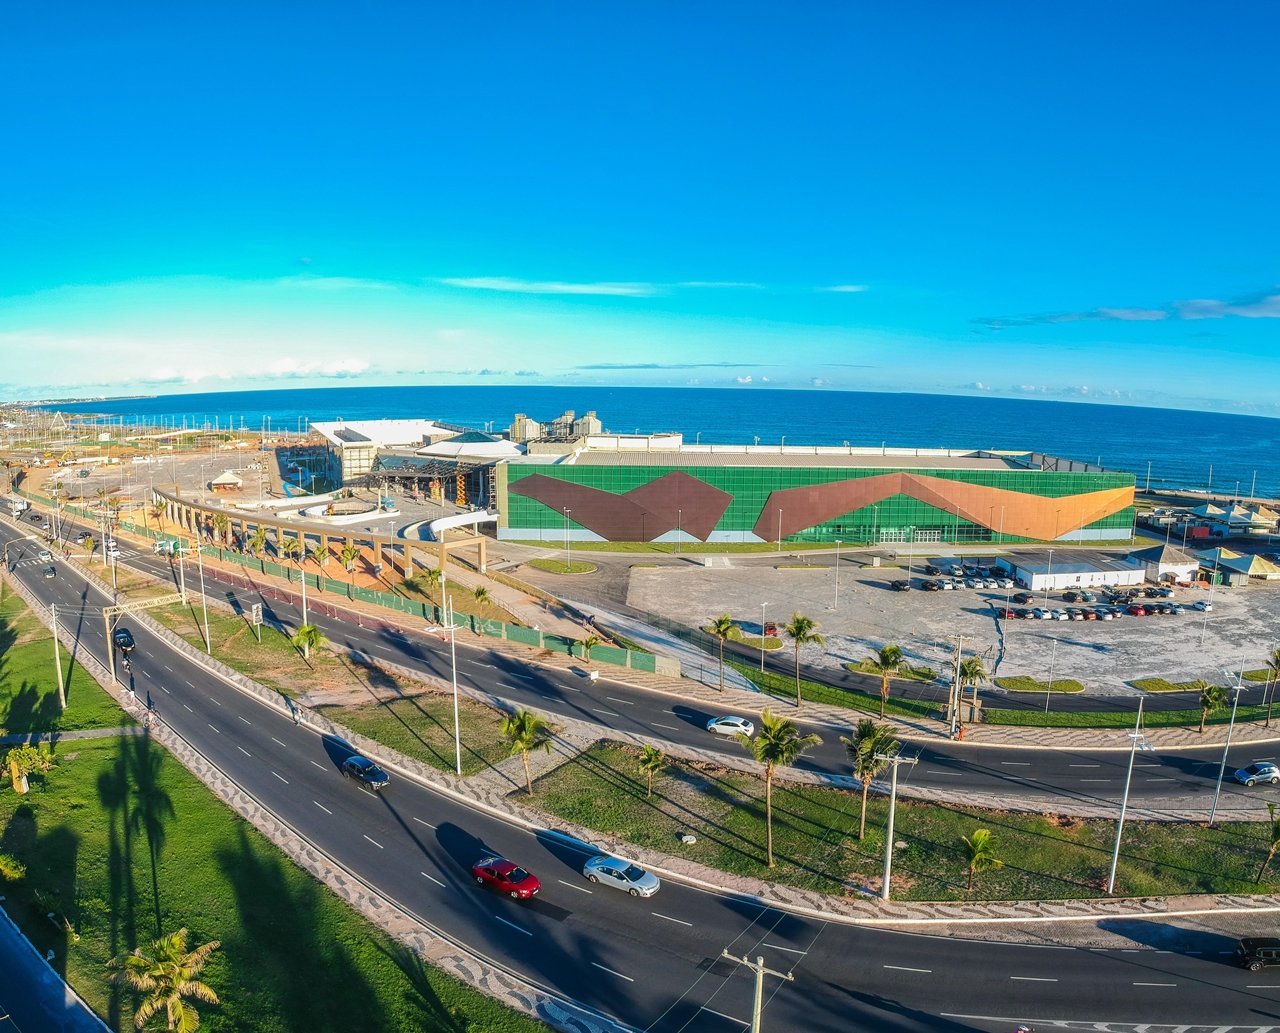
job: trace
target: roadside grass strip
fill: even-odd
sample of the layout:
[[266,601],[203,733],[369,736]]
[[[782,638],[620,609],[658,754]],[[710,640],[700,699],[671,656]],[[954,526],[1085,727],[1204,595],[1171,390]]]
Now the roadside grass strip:
[[7,909],[42,956],[48,950],[73,987],[115,1031],[131,1030],[136,998],[108,984],[105,966],[112,956],[187,926],[193,945],[220,940],[201,978],[218,992],[220,1005],[197,1004],[204,1029],[287,1033],[291,1031],[404,1030],[546,1033],[546,1027],[514,1012],[426,964],[371,925],[235,815],[165,752],[142,737],[66,742],[57,751],[57,768],[32,778],[32,792],[21,798],[6,785],[0,795],[0,847],[26,865],[27,879],[6,885]]
[[[654,780],[653,799],[646,799],[645,778],[638,765],[639,752],[628,746],[600,743],[537,780],[532,806],[625,842],[690,858],[718,870],[839,896],[878,894],[882,869],[887,801],[876,794],[869,798],[865,840],[858,842],[859,793],[774,781],[774,831],[777,868],[765,864],[764,786],[762,779],[704,764],[672,761]],[[1002,868],[977,875],[971,900],[1103,898],[1115,828],[1115,821],[1003,812],[924,803],[899,797],[894,838],[907,844],[895,852],[893,899],[924,901],[966,900],[965,838],[979,828],[989,828]],[[1269,893],[1280,889],[1280,872],[1270,872],[1260,884],[1253,881],[1266,852],[1265,823],[1230,822],[1213,826],[1128,821],[1117,873],[1118,894]],[[696,844],[682,844],[682,833],[693,833]],[[525,804],[523,793],[510,798]]]

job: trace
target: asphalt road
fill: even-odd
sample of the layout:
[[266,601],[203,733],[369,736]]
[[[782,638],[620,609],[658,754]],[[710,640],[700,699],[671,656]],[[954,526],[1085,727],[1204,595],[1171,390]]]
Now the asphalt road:
[[[1213,1029],[1228,1020],[1258,1026],[1280,1021],[1280,976],[1251,974],[1230,964],[1228,939],[1206,935],[1191,953],[1100,951],[985,943],[856,928],[790,915],[668,881],[656,897],[640,901],[581,880],[583,848],[551,834],[528,834],[401,777],[379,795],[344,780],[337,769],[348,750],[339,741],[323,738],[232,688],[137,625],[131,687],[143,699],[149,695],[162,719],[316,846],[438,929],[525,976],[638,1028],[656,1031],[741,1031],[750,1013],[751,981],[741,968],[719,958],[721,950],[763,959],[770,968],[795,974],[791,983],[770,979],[766,987],[766,1026],[778,1030],[1002,1030],[1019,1021],[1066,1020],[1111,1023],[1177,1022],[1189,1033],[1197,1022]],[[44,601],[55,602],[79,636],[79,647],[105,658],[103,625],[92,612],[109,601],[61,562],[56,579],[41,578],[38,563],[19,557],[16,574]],[[517,904],[472,884],[468,870],[475,858],[491,850],[511,856],[541,876],[545,891],[531,904]],[[578,700],[564,700],[578,712],[597,709]]]

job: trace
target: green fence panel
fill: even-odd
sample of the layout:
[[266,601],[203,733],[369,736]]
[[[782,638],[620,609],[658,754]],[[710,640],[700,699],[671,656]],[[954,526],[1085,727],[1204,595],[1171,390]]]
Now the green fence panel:
[[592,648],[590,656],[591,660],[618,666],[627,666],[627,657],[628,651],[622,648],[606,646],[597,646]]
[[495,619],[489,619],[477,618],[476,622],[478,633],[495,638],[502,638],[504,630],[504,623]]
[[572,647],[576,644],[575,640],[556,635],[544,634],[542,643],[543,647],[554,652],[559,652],[572,655]]
[[506,629],[507,640],[535,647],[542,646],[542,633],[532,628],[508,625]]
[[630,665],[632,669],[652,673],[656,673],[656,664],[657,658],[654,654],[648,653],[640,653],[632,651],[630,654]]

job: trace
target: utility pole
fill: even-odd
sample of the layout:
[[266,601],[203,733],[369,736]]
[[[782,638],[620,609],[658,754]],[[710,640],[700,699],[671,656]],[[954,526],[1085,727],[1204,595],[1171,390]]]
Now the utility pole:
[[896,796],[899,764],[906,763],[913,766],[919,761],[916,757],[906,758],[896,753],[891,756],[876,755],[876,759],[888,761],[892,766],[890,802],[886,830],[886,841],[881,894],[881,898],[887,902],[890,898],[890,892],[894,834],[894,824],[896,805]]
[[60,710],[65,710],[66,702],[64,679],[60,658],[60,650],[58,638],[58,634],[56,604],[51,604],[52,627],[55,657],[55,667],[57,676]]
[[1113,895],[1120,848],[1127,811],[1132,774],[1136,752],[1140,749],[1146,751],[1154,749],[1145,738],[1142,731],[1142,716],[1145,697],[1140,697],[1134,731],[1129,734],[1132,741],[1131,750],[1125,783],[1106,891],[1108,896]]
[[755,983],[751,1029],[751,1033],[762,1033],[763,980],[765,973],[790,982],[794,981],[794,976],[790,973],[779,972],[765,967],[763,957],[757,957],[753,963],[745,956],[739,957],[730,953],[727,949],[722,949],[722,958],[727,959],[751,969],[755,974]]
[[960,697],[960,670],[963,636],[957,636],[955,652],[953,663],[953,679],[949,696],[949,736],[954,737],[957,733],[961,702]]

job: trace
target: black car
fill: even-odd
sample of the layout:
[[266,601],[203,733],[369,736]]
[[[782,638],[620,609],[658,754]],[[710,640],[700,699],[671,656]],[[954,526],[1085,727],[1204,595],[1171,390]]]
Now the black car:
[[1016,604],[1023,605],[1029,604],[1031,601],[1031,596],[1027,593],[1023,592],[1013,596],[1011,601]]
[[1062,597],[1065,602],[1072,603],[1079,601],[1079,595],[1074,591],[1066,591]]
[[939,577],[942,573],[941,569],[932,564],[926,564],[924,568],[924,573],[930,577]]
[[367,758],[357,755],[353,755],[345,760],[342,765],[342,772],[345,777],[354,778],[372,788],[380,790],[389,783],[389,777],[379,766]]
[[135,647],[135,641],[129,629],[125,627],[121,627],[114,630],[112,637],[115,647],[123,653],[131,652]]
[[938,581],[934,580],[924,580],[921,584],[921,588],[926,591],[939,591],[941,587]]
[[911,590],[911,585],[909,581],[905,580],[896,580],[891,583],[891,588],[896,591],[907,591]]
[[1264,937],[1253,937],[1240,939],[1235,954],[1241,965],[1255,972],[1267,967],[1280,965],[1280,938]]
[[1028,619],[1030,616],[1030,611],[1024,607],[1019,607],[1014,610],[1017,619]]

